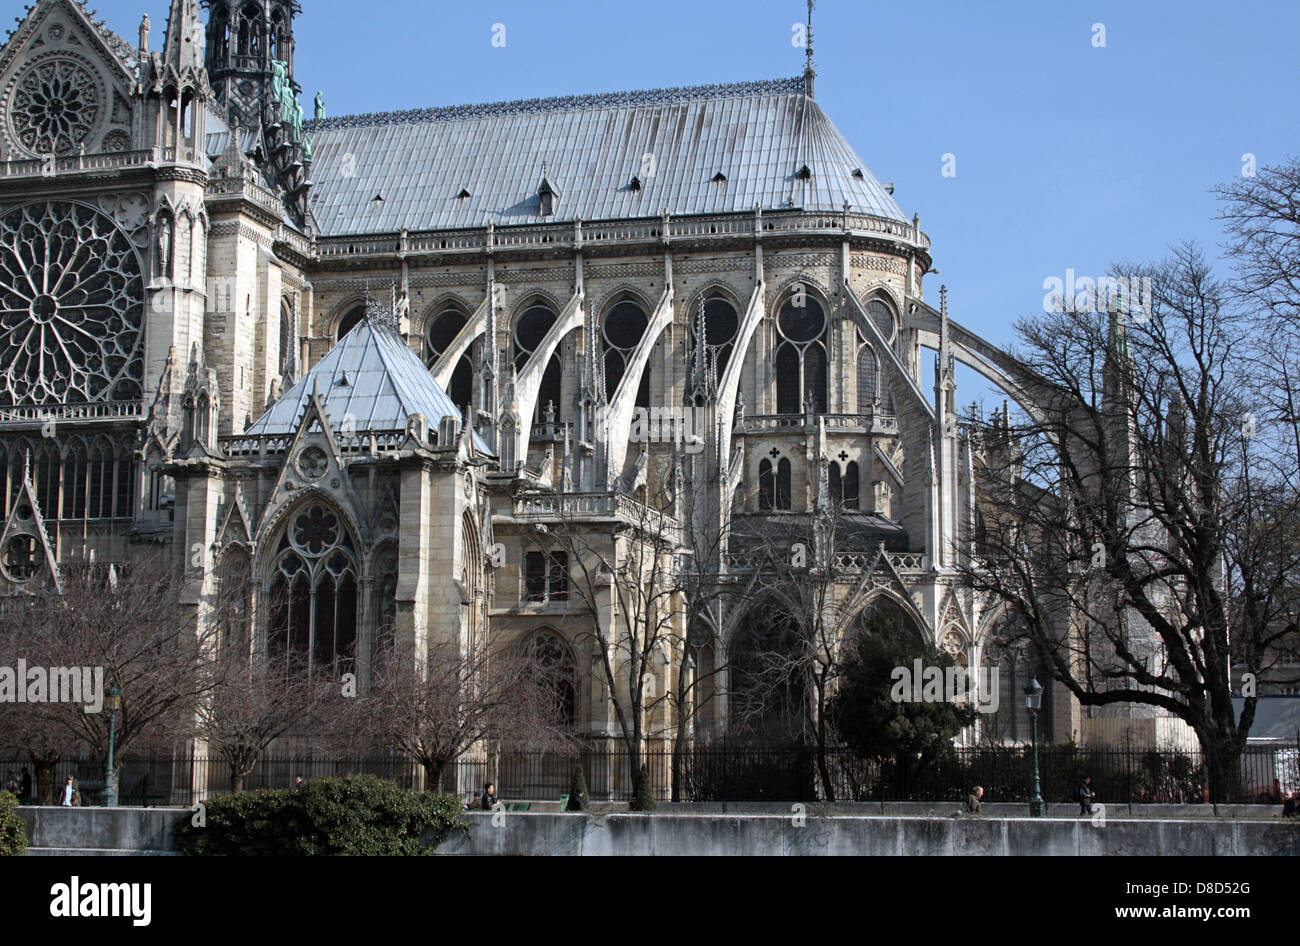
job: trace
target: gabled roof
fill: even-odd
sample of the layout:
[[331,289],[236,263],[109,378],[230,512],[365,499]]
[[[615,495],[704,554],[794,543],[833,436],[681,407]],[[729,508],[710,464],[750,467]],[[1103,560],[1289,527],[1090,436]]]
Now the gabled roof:
[[[303,126],[313,139],[313,215],[324,235],[465,228],[560,221],[655,217],[662,213],[695,214],[795,208],[840,212],[846,201],[854,211],[910,222],[896,202],[805,90],[803,78],[544,99],[331,118]],[[544,174],[558,195],[552,216],[541,218],[537,191]],[[812,174],[806,181],[797,176],[805,164]],[[641,179],[640,189],[628,185],[634,175]]]
[[[368,318],[362,320],[245,432],[244,436],[287,435],[295,433],[315,389],[334,428],[354,425],[356,431],[404,431],[409,415],[422,414],[432,431],[446,415],[462,418],[462,413],[394,328]],[[475,433],[475,448],[484,453],[491,452]]]
[[27,8],[27,16],[18,19],[18,25],[10,31],[0,51],[0,70],[6,68],[15,54],[22,49],[35,31],[40,27],[49,11],[56,6],[63,6],[88,30],[102,42],[120,68],[123,78],[130,78],[139,61],[136,47],[106,26],[104,21],[95,19],[83,0],[39,0]]

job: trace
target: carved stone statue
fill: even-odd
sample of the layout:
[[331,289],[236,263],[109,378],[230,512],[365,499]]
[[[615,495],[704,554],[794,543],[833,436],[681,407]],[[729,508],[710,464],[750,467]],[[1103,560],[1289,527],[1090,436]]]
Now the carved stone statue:
[[272,74],[271,97],[273,102],[282,103],[285,96],[285,90],[287,83],[287,70],[285,64],[278,60],[272,60]]
[[145,14],[141,22],[139,29],[139,51],[142,56],[146,56],[149,52],[149,43],[151,26],[149,16]]
[[325,99],[322,91],[317,91],[314,101],[314,115],[315,121],[323,121],[326,117]]
[[158,274],[159,278],[167,278],[169,273],[169,257],[172,233],[172,227],[170,219],[164,219],[159,222],[157,237],[157,248]]

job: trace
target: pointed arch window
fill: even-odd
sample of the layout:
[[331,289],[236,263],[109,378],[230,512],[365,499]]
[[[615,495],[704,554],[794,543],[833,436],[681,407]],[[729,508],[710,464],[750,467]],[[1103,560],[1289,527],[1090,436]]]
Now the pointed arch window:
[[[604,361],[604,378],[606,397],[612,400],[623,382],[626,373],[649,324],[645,310],[632,295],[626,294],[607,312],[602,328],[602,346]],[[637,380],[636,406],[649,408],[650,404],[649,366]]]
[[534,634],[527,646],[527,654],[539,673],[543,674],[552,691],[554,702],[553,708],[556,721],[562,726],[574,726],[577,720],[577,698],[578,692],[577,665],[572,650],[564,639],[552,631],[546,630]]
[[375,598],[376,629],[373,661],[393,646],[395,639],[396,609],[396,595],[398,570],[396,549],[386,546],[376,557],[374,593]]
[[[858,384],[858,413],[863,414],[873,413],[875,403],[879,402],[881,413],[895,414],[892,392],[882,368],[881,355],[859,328],[856,333]],[[873,297],[866,305],[867,315],[888,344],[893,345],[897,334],[897,322],[892,308],[882,300]]]
[[59,507],[61,462],[58,452],[51,443],[36,453],[37,458],[34,466],[33,475],[37,501],[43,516],[53,518],[58,514]]
[[859,468],[857,462],[851,460],[846,466],[842,486],[842,502],[845,509],[857,511],[860,507],[860,487]]
[[297,351],[297,340],[295,326],[295,313],[293,304],[289,298],[283,298],[281,302],[281,312],[279,342],[280,366],[280,373],[284,379],[290,379],[296,371]]
[[[78,441],[68,445],[63,461],[62,490],[62,505],[61,518],[66,519],[80,519],[86,517],[87,479],[87,460],[84,445]],[[47,515],[53,515],[51,510]]]
[[766,458],[759,463],[759,509],[764,510],[789,510],[791,506],[791,464],[787,458],[782,457],[775,462]]
[[358,325],[361,323],[365,316],[365,305],[358,305],[349,311],[339,322],[336,336],[336,340],[341,340]]
[[268,585],[270,612],[267,639],[270,654],[292,656],[310,675],[343,673],[355,667],[358,607],[358,572],[354,542],[335,511],[321,504],[311,504],[294,515],[282,534]]
[[[468,321],[468,317],[463,310],[455,306],[447,306],[430,319],[425,334],[425,362],[431,369],[451,345]],[[468,349],[460,358],[452,374],[447,392],[462,413],[471,402],[473,387],[473,368]]]
[[[513,357],[516,372],[522,372],[542,343],[557,319],[557,314],[547,304],[535,303],[524,310],[516,321],[513,337]],[[548,363],[541,382],[534,411],[533,423],[544,423],[548,404],[553,409],[555,420],[560,421],[562,414],[563,367],[557,349]]]
[[239,653],[247,658],[250,645],[249,636],[249,620],[252,610],[251,565],[247,551],[238,546],[232,546],[222,552],[218,572],[218,609],[221,623],[220,646],[224,652]]
[[823,307],[803,290],[796,290],[781,308],[777,320],[777,346],[775,356],[777,388],[777,409],[779,414],[827,413],[827,321]]
[[[716,363],[717,381],[721,380],[734,348],[739,325],[737,309],[728,298],[715,293],[704,300],[704,331],[703,348],[699,337],[698,313],[692,313],[690,327],[692,339],[693,369],[700,372],[709,363]],[[708,359],[705,365],[700,364],[701,359]]]

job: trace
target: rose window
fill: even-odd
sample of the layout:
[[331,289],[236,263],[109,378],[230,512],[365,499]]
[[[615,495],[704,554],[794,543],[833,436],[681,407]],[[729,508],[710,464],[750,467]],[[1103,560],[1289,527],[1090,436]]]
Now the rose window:
[[87,68],[72,60],[55,59],[42,62],[30,68],[19,80],[12,99],[10,115],[16,138],[25,148],[37,154],[68,154],[76,151],[87,139],[95,128],[103,108],[97,83]]
[[35,538],[24,533],[11,538],[4,551],[3,560],[4,571],[11,580],[18,582],[26,581],[32,578],[41,567]]
[[322,449],[316,446],[310,446],[301,453],[298,459],[298,467],[301,474],[306,478],[312,480],[317,480],[323,477],[328,471],[328,457]]
[[18,405],[140,399],[143,365],[143,271],[134,245],[112,218],[92,208],[71,202],[49,201],[20,206],[0,219],[0,404]]
[[293,543],[300,549],[314,555],[320,555],[325,548],[338,542],[339,531],[337,517],[318,506],[314,506],[296,518],[293,529]]

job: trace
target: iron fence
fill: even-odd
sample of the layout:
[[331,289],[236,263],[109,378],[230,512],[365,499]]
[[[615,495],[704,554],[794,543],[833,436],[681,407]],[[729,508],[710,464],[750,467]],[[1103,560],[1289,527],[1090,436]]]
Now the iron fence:
[[[814,747],[780,748],[693,748],[677,756],[667,751],[642,752],[638,761],[648,767],[651,791],[657,801],[724,802],[899,801],[960,801],[976,785],[983,786],[985,802],[1027,802],[1031,793],[1032,757],[1028,747],[959,748],[935,760],[864,760],[843,749],[827,750],[825,780]],[[625,747],[612,741],[571,754],[536,752],[495,752],[462,759],[443,770],[440,786],[418,765],[402,758],[263,758],[243,780],[243,790],[292,787],[299,776],[306,780],[365,772],[413,789],[440,788],[471,801],[489,779],[505,801],[555,801],[568,794],[575,765],[582,765],[590,801],[629,802],[633,795],[633,767]],[[1089,775],[1098,801],[1114,804],[1194,803],[1208,801],[1208,778],[1201,752],[1124,748],[1086,749],[1069,746],[1047,746],[1038,750],[1042,795],[1047,802],[1070,802],[1075,783]],[[119,804],[136,806],[191,805],[197,800],[231,792],[231,767],[222,757],[178,756],[172,758],[126,759],[120,773]],[[1285,795],[1300,789],[1300,746],[1247,747],[1228,802],[1281,803]],[[28,760],[0,760],[0,780],[27,767],[33,778],[32,802],[51,805],[69,773],[75,777],[84,805],[102,803],[103,764],[93,759],[63,761],[46,772],[46,784],[38,787],[35,766]]]

